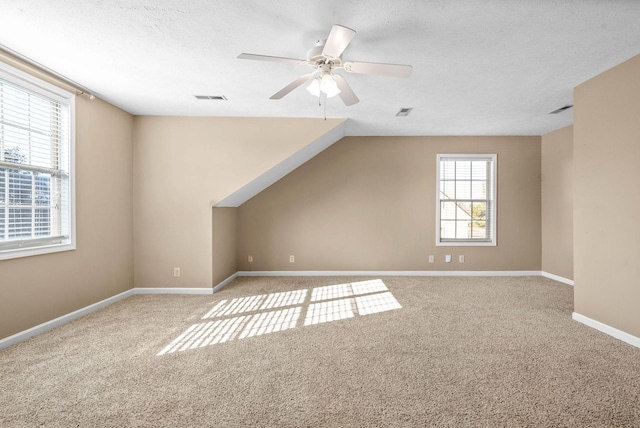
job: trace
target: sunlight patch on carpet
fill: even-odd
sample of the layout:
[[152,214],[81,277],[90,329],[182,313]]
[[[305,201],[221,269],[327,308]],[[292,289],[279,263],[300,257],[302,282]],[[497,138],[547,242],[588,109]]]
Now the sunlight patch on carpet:
[[224,300],[219,303],[201,318],[204,319],[255,311],[295,305],[303,303],[307,294],[307,290],[296,290],[285,292],[273,293],[266,295],[261,295],[237,298],[230,301]]
[[334,285],[315,287],[312,291],[311,301],[313,302],[332,299],[365,294],[384,291],[387,291],[388,289],[381,279],[374,280],[362,281],[358,282]]
[[386,293],[382,293],[364,296],[355,298],[357,308],[359,315],[365,315],[377,313],[401,308],[401,306],[397,300],[393,297],[392,293],[388,292]]
[[[350,283],[315,287],[309,294],[307,289],[243,297],[220,301],[201,318],[205,320],[215,318],[217,319],[192,325],[158,353],[158,356],[232,341],[296,328],[304,309],[305,313],[303,327],[403,308],[380,279]],[[256,312],[252,314],[238,315],[248,312]]]
[[309,305],[304,324],[305,326],[309,325],[316,324],[354,317],[354,312],[352,306],[352,299],[341,299],[337,300],[334,300],[311,304]]
[[248,322],[247,325],[239,336],[240,339],[247,337],[250,337],[295,328],[301,311],[301,307],[297,307],[287,309],[262,313],[254,315]]

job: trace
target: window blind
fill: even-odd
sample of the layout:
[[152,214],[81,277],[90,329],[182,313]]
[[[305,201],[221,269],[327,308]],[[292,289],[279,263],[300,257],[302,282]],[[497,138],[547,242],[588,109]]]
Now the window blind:
[[60,97],[48,96],[45,90],[39,91],[32,85],[21,85],[19,79],[8,80],[6,74],[0,74],[0,253],[18,249],[40,247],[68,243],[70,235],[70,104]]

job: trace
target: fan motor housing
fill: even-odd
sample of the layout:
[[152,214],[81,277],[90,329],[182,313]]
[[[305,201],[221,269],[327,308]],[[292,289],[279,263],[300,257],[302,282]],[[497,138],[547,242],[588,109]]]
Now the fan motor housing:
[[342,62],[341,58],[330,58],[324,55],[323,52],[326,41],[325,39],[316,42],[314,47],[310,49],[307,53],[307,60],[309,64],[316,67],[324,64],[328,64],[333,67],[337,67],[341,66]]

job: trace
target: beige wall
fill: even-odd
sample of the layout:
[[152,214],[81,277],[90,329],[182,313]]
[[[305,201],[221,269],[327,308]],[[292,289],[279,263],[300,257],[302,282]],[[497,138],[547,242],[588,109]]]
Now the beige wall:
[[[212,209],[213,205],[337,125],[339,121],[296,119],[135,117],[105,102],[77,97],[76,143],[77,247],[74,251],[0,261],[0,339],[135,287],[209,287],[239,270],[541,270],[575,280],[575,312],[639,337],[640,260],[640,194],[634,186],[640,182],[640,120],[640,55],[576,87],[574,125],[540,137],[352,137],[343,139],[240,207]],[[435,247],[435,157],[437,153],[498,153],[498,247]],[[173,278],[172,267],[182,266],[183,277]],[[444,254],[453,254],[454,263],[444,264]],[[434,264],[426,263],[429,253],[437,256]],[[459,253],[467,256],[464,264],[457,263]],[[287,262],[290,254],[297,256],[294,265]],[[255,262],[247,263],[249,253]]]
[[542,136],[542,267],[542,271],[568,279],[573,279],[573,127],[569,126]]
[[574,93],[574,234],[575,312],[635,336],[640,337],[640,236],[640,167],[640,54],[578,86]]
[[132,177],[132,135],[133,119],[131,115],[98,99],[90,101],[82,97],[76,97],[76,194],[77,250],[71,251],[0,261],[0,339],[74,311],[132,288],[133,284]]
[[[229,195],[343,122],[343,120],[257,118],[160,117],[138,116],[134,123],[134,203],[135,275],[134,282],[136,287],[212,287],[212,205]],[[181,267],[182,277],[173,278],[173,267]]]
[[[238,209],[238,269],[243,270],[466,270],[496,271],[541,270],[541,234],[540,181],[541,137],[352,137],[343,139],[244,204]],[[498,199],[498,245],[494,247],[435,247],[435,226],[436,157],[437,153],[497,153]],[[444,263],[445,254],[454,254],[454,263]],[[436,263],[428,264],[429,254],[436,255]],[[465,264],[457,263],[460,253],[466,256]],[[289,263],[289,255],[295,255],[295,264]],[[254,257],[254,263],[247,263],[248,254]]]
[[218,284],[237,272],[236,248],[237,232],[236,234],[237,222],[237,208],[227,208],[213,207],[212,212],[213,248],[212,252],[213,280],[214,285]]

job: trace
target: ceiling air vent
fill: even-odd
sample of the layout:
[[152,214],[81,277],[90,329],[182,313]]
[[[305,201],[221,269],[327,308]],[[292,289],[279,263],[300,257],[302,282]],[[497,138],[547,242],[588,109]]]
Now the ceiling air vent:
[[559,108],[555,110],[548,113],[549,114],[557,114],[565,110],[569,109],[573,107],[573,105],[566,105],[564,106]]
[[226,100],[228,99],[224,96],[220,95],[195,95],[195,98],[199,100]]
[[397,116],[408,116],[413,109],[414,108],[401,108],[396,115]]

